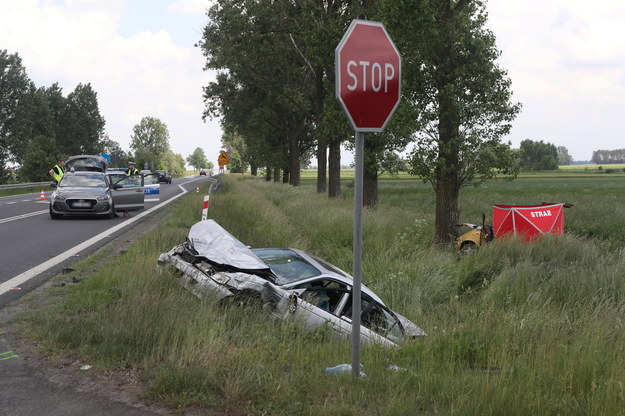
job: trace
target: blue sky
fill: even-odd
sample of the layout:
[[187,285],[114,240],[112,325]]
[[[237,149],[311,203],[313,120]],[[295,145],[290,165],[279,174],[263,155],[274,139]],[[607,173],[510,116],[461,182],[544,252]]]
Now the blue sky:
[[[218,121],[203,122],[201,117],[204,107],[201,88],[214,79],[214,74],[202,70],[205,60],[199,49],[193,46],[201,37],[201,32],[206,23],[205,11],[210,5],[209,0],[0,0],[0,48],[19,53],[30,79],[39,87],[58,82],[66,96],[80,83],[90,83],[97,93],[101,113],[107,123],[105,127],[111,138],[128,150],[133,127],[145,116],[158,117],[169,127],[171,150],[186,157],[199,146],[214,164],[220,148],[221,131]],[[490,0],[488,4],[489,18],[488,27],[493,31],[502,54],[499,62],[512,80],[513,99],[523,104],[522,112],[515,121],[508,139],[517,148],[523,139],[540,140],[567,147],[575,160],[590,160],[593,150],[625,148],[621,124],[625,107],[625,3],[621,0],[534,0],[512,1]],[[353,157],[347,150],[343,155],[343,163],[350,163]]]

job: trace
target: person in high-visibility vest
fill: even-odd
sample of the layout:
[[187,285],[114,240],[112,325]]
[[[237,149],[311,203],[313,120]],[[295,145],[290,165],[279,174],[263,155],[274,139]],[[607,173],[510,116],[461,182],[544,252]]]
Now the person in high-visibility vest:
[[64,160],[60,159],[56,165],[51,169],[50,168],[49,173],[55,183],[58,183],[63,176],[65,172],[64,168],[65,162]]
[[140,172],[136,167],[136,163],[134,162],[129,162],[129,164],[128,169],[126,173],[128,176],[132,175],[136,175],[140,173]]

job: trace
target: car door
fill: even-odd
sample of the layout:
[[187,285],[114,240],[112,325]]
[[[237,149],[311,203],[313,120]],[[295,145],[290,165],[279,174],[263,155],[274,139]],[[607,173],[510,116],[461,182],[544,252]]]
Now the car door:
[[129,175],[131,176],[111,175],[112,189],[112,195],[116,210],[139,210],[144,209],[145,203],[145,197],[143,179],[143,175]]
[[160,188],[159,173],[150,173],[148,174],[143,174],[143,179],[145,199],[147,201],[158,201],[160,198]]
[[335,313],[336,310],[341,308],[343,303],[341,301],[345,296],[348,288],[343,284],[327,277],[322,277],[317,279],[310,279],[303,283],[287,285],[283,287],[284,293],[281,294],[281,304],[278,308],[287,314],[294,316],[304,322],[308,329],[314,329],[325,325],[342,334],[348,334],[352,330]]

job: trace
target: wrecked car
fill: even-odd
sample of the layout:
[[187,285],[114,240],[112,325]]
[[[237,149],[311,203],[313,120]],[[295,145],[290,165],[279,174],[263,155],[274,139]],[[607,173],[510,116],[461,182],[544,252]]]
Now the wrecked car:
[[[162,270],[172,267],[180,284],[200,298],[212,296],[223,301],[231,300],[245,302],[254,297],[261,305],[263,309],[280,318],[294,317],[301,320],[309,330],[327,325],[339,335],[348,336],[351,332],[352,289],[353,281],[351,276],[328,262],[294,248],[250,248],[243,244],[213,220],[208,219],[194,224],[189,231],[187,241],[160,255],[158,259],[158,266]],[[424,331],[406,318],[390,310],[374,292],[362,284],[361,295],[361,342],[395,346],[406,339],[427,335]]]
[[470,230],[456,238],[455,243],[455,248],[464,254],[468,254],[477,248],[482,246],[484,243],[492,241],[494,238],[494,234],[492,225],[486,223],[485,218],[485,213],[482,216],[482,224],[475,224],[467,223],[457,224],[458,227],[468,227]]
[[485,222],[485,214],[482,214],[482,224],[478,225],[467,223],[457,224],[457,226],[470,228],[470,230],[456,238],[455,247],[463,253],[468,253],[481,246],[486,242],[509,235],[520,237],[527,242],[546,234],[562,235],[564,230],[564,215],[563,208],[571,208],[574,204],[566,203],[554,203],[544,202],[536,205],[494,205],[492,225]]

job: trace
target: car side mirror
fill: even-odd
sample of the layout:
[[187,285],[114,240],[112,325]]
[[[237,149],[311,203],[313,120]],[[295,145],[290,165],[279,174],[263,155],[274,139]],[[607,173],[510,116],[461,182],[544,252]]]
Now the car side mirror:
[[124,187],[120,184],[115,184],[111,187],[114,189],[119,189]]

